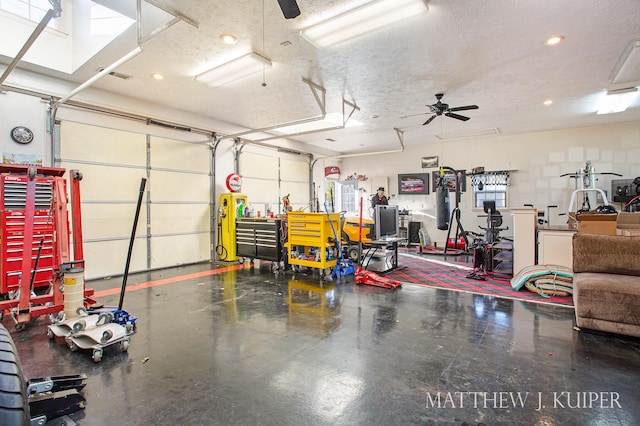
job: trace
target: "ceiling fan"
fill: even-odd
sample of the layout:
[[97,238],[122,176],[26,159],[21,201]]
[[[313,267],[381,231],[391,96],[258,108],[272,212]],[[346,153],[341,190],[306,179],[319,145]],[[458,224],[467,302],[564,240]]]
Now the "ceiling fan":
[[449,105],[440,101],[445,94],[440,93],[435,95],[437,99],[437,103],[431,105],[427,105],[430,109],[430,111],[433,115],[429,119],[422,124],[427,125],[437,117],[444,115],[456,119],[463,121],[466,121],[470,119],[470,117],[460,115],[455,113],[455,111],[461,111],[477,109],[480,108],[476,105],[471,105],[456,107],[449,107]]

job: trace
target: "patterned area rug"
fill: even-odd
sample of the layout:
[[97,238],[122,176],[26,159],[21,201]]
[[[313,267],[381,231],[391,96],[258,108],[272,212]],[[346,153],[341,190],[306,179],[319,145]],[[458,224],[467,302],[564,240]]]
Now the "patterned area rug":
[[450,262],[422,256],[418,254],[409,254],[405,252],[399,254],[399,267],[386,275],[404,283],[410,283],[418,285],[506,298],[540,303],[573,307],[572,297],[543,297],[524,288],[516,292],[511,286],[508,278],[488,277],[484,281],[465,277],[473,270],[472,265]]

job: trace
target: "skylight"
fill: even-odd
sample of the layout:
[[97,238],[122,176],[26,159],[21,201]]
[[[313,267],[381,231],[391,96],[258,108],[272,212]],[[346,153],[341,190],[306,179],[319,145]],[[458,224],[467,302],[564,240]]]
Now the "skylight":
[[[74,72],[134,24],[135,20],[89,0],[62,0],[62,16],[50,20],[56,25],[47,27],[38,37],[22,59],[22,61],[69,74]],[[52,8],[48,0],[0,0],[0,55],[12,58],[19,52],[45,14]]]
[[93,35],[103,35],[112,36],[117,35],[123,32],[136,21],[105,7],[94,3],[91,7],[90,18],[90,33]]

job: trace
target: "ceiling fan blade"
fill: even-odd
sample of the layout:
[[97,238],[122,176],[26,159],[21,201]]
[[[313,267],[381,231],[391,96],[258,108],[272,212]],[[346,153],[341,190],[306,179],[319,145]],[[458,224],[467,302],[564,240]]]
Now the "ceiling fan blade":
[[467,105],[469,106],[464,106],[449,108],[448,111],[460,111],[469,110],[478,109],[480,108],[476,105]]
[[453,113],[449,112],[448,111],[445,115],[452,118],[464,121],[466,121],[470,119],[470,117],[468,117]]
[[427,112],[425,112],[421,113],[414,114],[402,116],[399,118],[404,119],[416,116],[428,114]]
[[427,121],[422,124],[425,125],[426,125],[433,121],[435,119],[436,115],[434,115],[430,117]]

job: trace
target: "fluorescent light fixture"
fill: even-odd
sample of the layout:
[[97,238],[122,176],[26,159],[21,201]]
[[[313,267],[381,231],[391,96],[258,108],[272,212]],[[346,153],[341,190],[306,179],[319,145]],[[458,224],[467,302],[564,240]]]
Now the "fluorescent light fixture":
[[640,39],[632,41],[625,50],[616,65],[610,77],[611,83],[615,84],[635,82],[636,81],[640,81]]
[[199,81],[210,85],[214,87],[218,87],[262,71],[272,66],[272,62],[268,59],[254,52],[250,53],[228,62],[196,76],[195,79]]
[[362,35],[380,28],[419,14],[424,14],[428,12],[428,6],[424,0],[375,0],[360,6],[339,15],[316,24],[302,30],[301,34],[305,39],[318,48],[324,48]]
[[500,134],[501,132],[499,128],[492,128],[488,129],[484,129],[473,131],[466,131],[456,132],[442,133],[434,136],[437,138],[442,140],[463,138],[496,135]]
[[598,104],[597,114],[603,114],[616,113],[625,111],[636,98],[638,94],[638,91],[636,87],[610,91],[601,98]]

